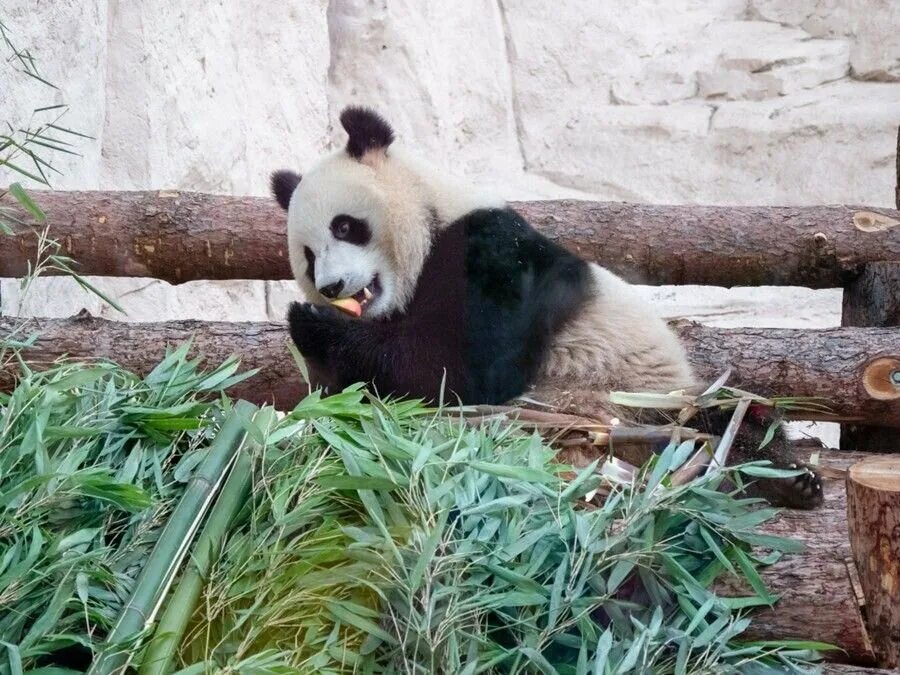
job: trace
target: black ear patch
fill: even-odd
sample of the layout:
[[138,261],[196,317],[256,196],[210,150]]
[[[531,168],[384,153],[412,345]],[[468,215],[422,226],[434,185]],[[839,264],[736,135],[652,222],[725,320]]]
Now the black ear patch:
[[345,109],[340,116],[341,124],[349,136],[346,151],[353,159],[360,159],[367,151],[377,149],[386,149],[394,140],[393,131],[388,123],[379,115],[370,109],[352,106]]
[[284,210],[288,210],[291,197],[296,187],[301,181],[301,176],[295,172],[288,170],[281,170],[273,173],[270,180],[271,190],[277,202]]

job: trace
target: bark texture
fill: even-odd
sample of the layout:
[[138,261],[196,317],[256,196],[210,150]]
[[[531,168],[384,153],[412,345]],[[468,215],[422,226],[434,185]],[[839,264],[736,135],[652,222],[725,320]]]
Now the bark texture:
[[[731,366],[733,373],[729,383],[762,394],[822,397],[831,402],[836,415],[830,419],[849,419],[862,423],[900,427],[900,392],[896,400],[880,400],[872,397],[862,382],[866,367],[882,355],[900,355],[900,330],[881,328],[846,328],[808,331],[784,329],[718,329],[682,321],[676,325],[700,378],[711,382]],[[287,346],[289,340],[285,324],[265,322],[215,322],[181,321],[154,323],[122,323],[81,315],[67,319],[31,320],[27,331],[41,334],[34,346],[26,352],[26,359],[37,369],[62,356],[111,359],[136,372],[146,373],[161,359],[167,346],[178,345],[193,335],[196,353],[205,355],[211,362],[220,362],[230,354],[240,355],[245,368],[261,370],[254,378],[238,386],[233,394],[256,402],[273,401],[281,407],[292,407],[305,391]],[[6,335],[16,323],[12,318],[0,318],[0,335]],[[11,387],[12,371],[0,372],[0,387]],[[825,418],[829,416],[803,414],[797,417]]]
[[[842,326],[891,326],[900,327],[900,263],[877,262],[867,264],[860,275],[845,288],[843,297]],[[895,430],[889,428],[863,427],[852,424],[844,424],[841,430],[841,446],[846,449],[875,452],[900,452],[900,441]]]
[[842,310],[842,324],[846,326],[900,326],[900,263],[884,262],[868,263],[860,275],[845,288]]
[[900,458],[888,456],[872,456],[850,467],[847,478],[847,516],[852,551],[865,601],[865,615],[870,637],[880,665],[887,667],[900,667]]
[[[587,259],[598,262],[631,281],[650,284],[669,284],[842,286],[854,278],[867,262],[900,260],[900,211],[849,206],[805,207],[730,207],[643,205],[566,200],[513,203],[539,230]],[[156,277],[175,283],[199,279],[285,279],[291,276],[287,257],[284,213],[269,198],[220,196],[185,192],[71,192],[35,191],[34,196],[47,215],[52,234],[78,263],[83,274]],[[0,251],[0,275],[23,276],[25,262],[35,258],[36,237],[27,228],[16,235],[15,244]],[[14,206],[9,197],[3,205]]]
[[[38,370],[48,367],[56,360],[65,356],[78,360],[97,359],[112,360],[130,371],[143,375],[149,372],[163,357],[167,348],[174,348],[193,338],[192,356],[202,355],[208,365],[216,366],[231,355],[240,355],[243,372],[259,368],[257,375],[229,390],[232,395],[256,403],[274,403],[281,409],[291,409],[307,391],[288,347],[289,339],[286,325],[266,322],[246,322],[242,323],[186,321],[151,323],[126,323],[92,317],[86,311],[72,318],[35,320],[27,322],[20,336],[38,333],[39,337],[33,347],[25,351],[24,356],[30,366]],[[6,336],[16,324],[16,320],[0,316],[0,336]],[[12,372],[0,370],[0,390],[8,390],[12,384]]]
[[814,330],[753,328],[719,329],[683,321],[673,324],[687,348],[699,378],[711,381],[729,367],[734,369],[729,384],[765,395],[822,397],[829,404],[838,419],[879,426],[900,427],[900,386],[896,387],[896,397],[891,400],[874,398],[866,385],[866,376],[886,358],[895,358],[900,352],[900,331],[895,328],[841,328]]
[[[759,639],[783,639],[788,638],[820,640],[841,647],[847,654],[836,652],[828,655],[832,660],[874,666],[874,657],[860,609],[861,600],[854,589],[851,554],[846,515],[846,495],[843,478],[839,477],[851,463],[865,457],[863,453],[851,453],[840,451],[821,451],[820,465],[832,471],[823,471],[825,499],[823,507],[813,511],[786,510],[762,529],[768,533],[800,540],[807,546],[805,553],[786,556],[763,572],[763,579],[769,590],[780,597],[775,607],[754,612],[751,634]],[[745,594],[749,589],[726,577],[718,582],[717,589],[727,595]]]

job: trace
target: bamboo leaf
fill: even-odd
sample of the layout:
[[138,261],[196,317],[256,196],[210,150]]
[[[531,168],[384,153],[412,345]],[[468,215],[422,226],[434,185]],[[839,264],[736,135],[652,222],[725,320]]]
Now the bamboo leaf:
[[[45,221],[46,217],[44,213],[40,208],[33,200],[19,183],[11,183],[8,188],[9,193],[34,217],[37,222],[42,223]],[[8,167],[14,168],[7,162]],[[19,173],[26,173],[21,171]]]

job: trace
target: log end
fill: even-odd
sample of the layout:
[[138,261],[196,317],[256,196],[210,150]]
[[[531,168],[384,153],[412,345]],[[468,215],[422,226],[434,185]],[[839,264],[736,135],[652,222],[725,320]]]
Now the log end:
[[[848,478],[855,484],[873,490],[881,492],[900,492],[900,456],[890,455],[876,456],[868,458],[851,466],[848,472]],[[898,439],[898,449],[900,449],[900,439]]]
[[870,398],[883,401],[900,400],[900,357],[886,357],[876,358],[867,364],[864,370],[862,378],[863,385]]

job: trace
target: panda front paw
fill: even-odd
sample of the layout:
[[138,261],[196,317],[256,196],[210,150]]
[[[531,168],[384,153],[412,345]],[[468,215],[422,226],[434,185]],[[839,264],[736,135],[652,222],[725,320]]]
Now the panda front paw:
[[823,485],[821,476],[808,466],[798,462],[793,462],[786,464],[779,463],[778,468],[793,470],[802,470],[801,474],[786,478],[773,478],[759,479],[755,482],[753,491],[768,500],[772,505],[797,509],[815,509],[823,503],[824,497]]
[[323,306],[306,303],[292,302],[289,308],[288,315],[288,321],[291,338],[304,357],[321,361],[327,361],[329,356],[340,343],[349,327],[349,319],[330,306]]

